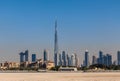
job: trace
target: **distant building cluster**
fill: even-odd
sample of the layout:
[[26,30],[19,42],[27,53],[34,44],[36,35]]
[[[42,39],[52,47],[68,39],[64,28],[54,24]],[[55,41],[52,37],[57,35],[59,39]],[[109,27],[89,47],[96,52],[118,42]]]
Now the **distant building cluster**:
[[[72,54],[70,57],[68,54],[67,55],[65,51],[62,52],[62,54],[59,54],[58,42],[57,29],[57,21],[55,21],[55,32],[54,47],[54,60],[55,66],[72,66],[79,67],[79,63],[78,59],[77,54]],[[90,63],[89,57],[89,53],[87,49],[85,52],[84,60],[82,66],[89,67],[91,65],[98,64],[102,64],[108,66],[112,65],[113,63],[115,66],[116,62],[117,61],[113,62],[112,61],[112,55],[108,54],[103,54],[103,53],[101,50],[99,53],[99,57],[98,58],[95,56],[92,57],[92,63]],[[120,65],[120,51],[118,51],[117,60],[118,65]]]
[[88,67],[91,65],[97,64],[101,64],[107,66],[116,65],[120,65],[120,51],[117,52],[117,60],[115,61],[112,60],[112,55],[108,54],[103,54],[103,52],[101,51],[99,51],[99,55],[98,59],[97,57],[93,55],[92,58],[92,63],[90,63],[89,56],[89,52],[87,51],[86,50],[85,54],[84,58],[85,56],[83,63],[82,67],[83,66]]
[[79,67],[79,61],[77,55],[78,54],[72,54],[71,56],[65,53],[65,51],[63,51],[62,54],[59,54],[59,58],[58,63],[59,66],[68,66]]
[[42,58],[38,59],[36,56],[36,54],[32,54],[31,57],[31,61],[27,58],[29,58],[29,53],[27,49],[24,53],[22,52],[18,55],[20,55],[20,67],[21,69],[26,68],[41,69],[39,68],[44,69],[52,69],[50,68],[54,67],[54,62],[53,62],[49,60],[49,54],[47,50],[44,50],[43,55],[43,60]]

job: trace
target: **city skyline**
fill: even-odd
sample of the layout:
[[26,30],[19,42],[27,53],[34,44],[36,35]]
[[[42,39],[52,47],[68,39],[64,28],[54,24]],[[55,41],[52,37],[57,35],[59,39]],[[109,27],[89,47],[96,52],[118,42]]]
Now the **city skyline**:
[[60,54],[63,50],[64,51],[71,55],[71,54],[76,53],[80,58],[80,64],[84,58],[84,53],[86,49],[88,49],[91,57],[93,55],[98,55],[98,53],[101,49],[106,55],[108,53],[112,55],[113,59],[117,59],[117,53],[120,49],[120,41],[119,34],[120,26],[119,22],[120,20],[119,16],[120,12],[119,13],[120,5],[120,1],[108,0],[99,0],[101,1],[95,0],[90,1],[88,0],[83,1],[73,0],[59,0],[61,1],[51,0],[52,1],[47,0],[41,1],[43,0],[34,0],[36,1],[31,0],[19,1],[14,0],[8,1],[10,0],[2,1],[4,0],[0,1],[0,38],[1,36],[0,45],[0,52],[1,56],[0,57],[0,61],[4,61],[8,60],[13,61],[19,61],[19,53],[28,49],[30,52],[30,54],[37,54],[38,57],[42,57],[44,49],[46,49],[50,51],[50,59],[53,59],[54,53],[54,25],[55,19],[57,19],[58,25],[58,38],[59,48]]
[[[102,64],[108,66],[108,67],[112,65],[120,65],[120,50],[119,52],[118,50],[116,55],[117,57],[118,58],[113,60],[113,56],[112,55],[107,53],[106,55],[103,51],[99,51],[98,56],[93,55],[92,57],[91,55],[92,58],[89,57],[89,52],[90,51],[86,50],[83,58],[84,58],[83,63],[80,63],[80,61],[78,55],[76,53],[70,54],[72,55],[65,53],[67,52],[63,51],[62,52],[58,54],[58,59],[56,60],[57,59],[53,60],[55,59],[51,60],[49,58],[49,54],[48,50],[45,49],[43,53],[43,56],[41,57],[36,57],[36,54],[29,54],[29,52],[27,49],[25,52],[21,52],[19,53],[20,57],[19,55],[20,59],[19,57],[20,61],[18,62],[23,63],[35,63],[40,60],[46,63],[46,62],[50,62],[54,63],[55,66],[63,66],[72,67],[70,66],[75,67],[85,67],[83,66],[88,67],[91,65],[98,64]],[[56,58],[56,55],[54,55],[54,58]],[[29,59],[30,55],[31,57],[33,58]],[[6,63],[10,61],[5,61]],[[58,61],[58,65],[57,63]],[[90,59],[92,60],[89,60]]]

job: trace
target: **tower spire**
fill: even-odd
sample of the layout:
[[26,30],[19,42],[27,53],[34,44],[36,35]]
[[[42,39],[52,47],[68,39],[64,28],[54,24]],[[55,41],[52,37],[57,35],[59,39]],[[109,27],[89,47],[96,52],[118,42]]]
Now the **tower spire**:
[[55,20],[55,31],[57,31],[57,20]]

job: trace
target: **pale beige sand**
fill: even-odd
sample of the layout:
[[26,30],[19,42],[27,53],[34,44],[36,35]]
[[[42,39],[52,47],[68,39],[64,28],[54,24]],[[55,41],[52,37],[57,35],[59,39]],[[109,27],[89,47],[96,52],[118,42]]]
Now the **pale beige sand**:
[[0,73],[0,81],[120,81],[120,73],[117,73],[112,72],[108,73]]

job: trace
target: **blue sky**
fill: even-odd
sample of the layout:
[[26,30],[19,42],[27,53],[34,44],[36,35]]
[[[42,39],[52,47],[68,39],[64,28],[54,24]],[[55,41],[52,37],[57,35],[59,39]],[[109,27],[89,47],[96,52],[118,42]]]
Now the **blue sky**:
[[87,48],[89,51],[91,56],[93,55],[97,55],[98,51],[102,49],[105,54],[108,53],[113,54],[115,59],[116,58],[116,54],[119,49],[120,51],[120,22],[119,24],[120,18],[120,1],[118,0],[0,0],[0,52],[1,58],[3,61],[7,59],[12,60],[10,61],[15,60],[19,61],[19,57],[18,53],[27,49],[30,50],[30,54],[35,53],[39,56],[37,57],[42,57],[43,49],[48,49],[50,52],[50,56],[53,55],[54,39],[54,29],[55,21],[57,18],[58,24],[58,31],[59,47],[60,51],[65,50],[68,54],[77,53],[83,60],[84,54],[84,52]]

